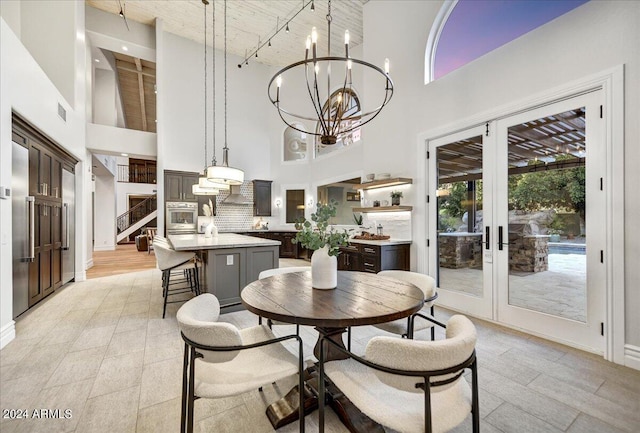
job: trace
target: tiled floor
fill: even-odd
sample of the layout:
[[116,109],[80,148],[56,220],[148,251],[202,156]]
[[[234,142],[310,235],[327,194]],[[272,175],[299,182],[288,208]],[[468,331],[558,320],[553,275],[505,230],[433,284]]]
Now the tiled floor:
[[[26,432],[179,432],[182,355],[183,348],[175,318],[179,304],[169,305],[167,318],[163,320],[159,271],[147,271],[95,279],[70,285],[17,321],[17,338],[0,351],[0,405],[4,414],[5,409],[28,409],[31,419],[1,419],[1,433]],[[474,319],[479,335],[477,347],[479,362],[481,428],[484,433],[567,432],[640,432],[640,372],[606,362],[598,357]],[[264,433],[273,431],[264,413],[264,407],[289,390],[295,377],[265,388],[263,394],[257,391],[217,401],[200,400],[196,402],[196,432]],[[370,327],[353,328],[354,350],[361,353],[369,337],[383,332]],[[221,319],[243,327],[256,325],[256,317],[246,311],[224,315]],[[69,410],[67,419],[33,419],[33,409]],[[305,354],[310,355],[317,336],[311,328],[303,327],[300,332],[305,340]],[[330,411],[328,422],[329,432],[347,432]],[[305,420],[310,433],[318,430],[316,411]],[[290,333],[293,326],[275,327],[277,334]],[[468,419],[456,432],[470,432]],[[297,432],[295,423],[278,431]],[[442,320],[450,314],[440,308],[436,314]],[[415,338],[426,338],[423,330]]]

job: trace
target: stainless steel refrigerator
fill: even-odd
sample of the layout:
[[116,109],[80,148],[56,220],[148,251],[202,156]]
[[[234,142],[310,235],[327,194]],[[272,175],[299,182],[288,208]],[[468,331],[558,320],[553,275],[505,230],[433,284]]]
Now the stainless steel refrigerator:
[[35,200],[33,196],[29,196],[29,170],[28,149],[14,142],[12,150],[12,179],[11,183],[12,193],[12,229],[13,263],[13,319],[28,309],[29,305],[29,264],[35,259],[35,207]]
[[62,198],[63,202],[62,213],[62,286],[73,279],[75,276],[75,175],[63,168],[62,175]]

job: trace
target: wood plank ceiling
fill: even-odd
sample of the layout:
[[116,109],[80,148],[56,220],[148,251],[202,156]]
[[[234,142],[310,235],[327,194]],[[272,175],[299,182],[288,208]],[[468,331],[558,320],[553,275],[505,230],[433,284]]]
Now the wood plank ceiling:
[[156,95],[155,91],[156,75],[156,67],[155,63],[118,53],[113,53],[115,60],[121,96],[122,97],[126,128],[150,132],[156,132]]
[[[585,112],[584,107],[510,127],[508,131],[508,148],[509,174],[514,174],[544,170],[584,166],[586,152],[585,139]],[[483,150],[481,135],[444,145],[437,149],[439,184],[482,179]]]
[[[313,26],[317,26],[319,45],[323,56],[326,50],[327,32],[326,17],[327,11],[327,0],[314,0],[315,12],[311,11],[309,5],[293,19],[294,14],[299,11],[303,3],[307,4],[309,0],[231,0],[227,2],[228,18],[228,53],[245,58],[245,52],[252,52],[257,46],[259,39],[263,41],[274,33],[279,18],[280,26],[284,26],[290,19],[289,32],[282,31],[272,39],[272,47],[266,46],[260,51],[258,58],[252,57],[248,63],[257,62],[264,64],[283,66],[303,58],[306,38],[310,33]],[[121,0],[127,20],[154,26],[156,17],[162,19],[165,31],[202,43],[204,38],[203,7],[201,0]],[[332,0],[332,53],[342,53],[344,49],[343,34],[346,29],[350,31],[351,46],[359,46],[363,41],[362,22],[362,7],[369,0]],[[206,40],[211,44],[212,38],[212,3],[216,8],[216,49],[222,50],[224,46],[223,33],[223,19],[224,1],[214,0],[207,8],[208,15]],[[118,15],[120,7],[118,0],[86,0],[87,5]]]

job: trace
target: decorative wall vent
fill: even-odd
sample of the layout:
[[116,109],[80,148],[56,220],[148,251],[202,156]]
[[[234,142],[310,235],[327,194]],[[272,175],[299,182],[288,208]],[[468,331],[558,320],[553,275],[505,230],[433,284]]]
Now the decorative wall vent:
[[64,109],[60,103],[58,103],[58,114],[61,119],[66,122],[66,110]]

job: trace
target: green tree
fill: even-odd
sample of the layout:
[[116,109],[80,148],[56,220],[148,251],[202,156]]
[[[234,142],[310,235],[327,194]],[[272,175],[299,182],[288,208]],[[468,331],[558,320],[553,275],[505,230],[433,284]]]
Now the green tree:
[[[548,170],[509,176],[509,198],[510,208],[531,211],[554,208],[574,211],[584,218],[585,204],[585,167],[580,167]],[[564,157],[567,159],[572,157]]]

